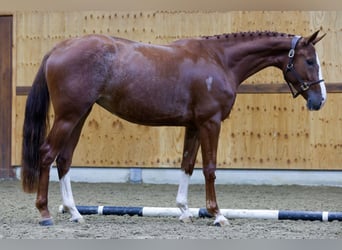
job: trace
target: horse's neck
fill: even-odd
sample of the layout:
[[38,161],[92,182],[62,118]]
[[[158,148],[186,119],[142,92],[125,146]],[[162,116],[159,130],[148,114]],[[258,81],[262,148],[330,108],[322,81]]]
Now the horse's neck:
[[223,61],[227,71],[231,73],[235,78],[236,84],[239,84],[252,75],[267,67],[273,66],[282,69],[287,62],[288,51],[289,51],[291,44],[291,37],[263,37],[261,38],[256,38],[248,40],[248,38],[241,40],[236,39],[236,41],[226,40],[219,41],[221,48],[220,47],[222,61]]

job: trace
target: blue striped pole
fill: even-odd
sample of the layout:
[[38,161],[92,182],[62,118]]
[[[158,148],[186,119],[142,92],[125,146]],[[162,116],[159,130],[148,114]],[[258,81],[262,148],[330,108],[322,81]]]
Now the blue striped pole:
[[[324,221],[342,221],[342,212],[310,211],[275,210],[244,209],[220,209],[222,215],[228,218],[261,219],[288,220]],[[127,215],[134,216],[165,217],[165,216],[172,217],[179,217],[181,214],[179,208],[157,207],[135,207],[113,206],[76,206],[81,215],[90,215],[94,214],[103,215]],[[194,217],[212,217],[205,208],[191,208],[189,209],[193,216]],[[58,208],[61,213],[65,212],[62,205]]]

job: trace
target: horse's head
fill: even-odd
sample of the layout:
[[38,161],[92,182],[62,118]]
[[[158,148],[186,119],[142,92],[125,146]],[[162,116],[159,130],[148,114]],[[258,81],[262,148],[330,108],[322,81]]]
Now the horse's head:
[[319,30],[308,37],[293,36],[291,47],[288,56],[288,61],[283,71],[285,79],[289,86],[294,98],[301,94],[307,101],[307,108],[310,110],[319,110],[325,102],[327,98],[325,84],[323,78],[319,59],[314,46],[318,42],[326,35],[318,37]]

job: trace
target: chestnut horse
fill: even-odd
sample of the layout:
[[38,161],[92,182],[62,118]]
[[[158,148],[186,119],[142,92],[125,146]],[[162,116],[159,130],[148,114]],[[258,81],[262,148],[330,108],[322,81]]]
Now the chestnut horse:
[[[48,191],[50,167],[56,160],[64,208],[70,212],[72,221],[84,221],[76,208],[72,193],[69,174],[72,157],[85,121],[95,103],[112,113],[130,122],[150,126],[185,126],[184,148],[181,165],[182,172],[176,202],[181,211],[180,221],[192,221],[187,203],[189,179],[193,172],[197,151],[201,145],[206,193],[206,208],[215,218],[214,225],[228,225],[228,220],[220,213],[215,194],[215,175],[217,151],[221,122],[229,116],[235,100],[238,86],[248,77],[269,66],[278,67],[282,72],[294,97],[301,95],[306,99],[308,110],[319,110],[326,100],[326,90],[322,76],[319,60],[314,45],[325,36],[318,37],[318,31],[309,36],[303,37],[273,32],[259,32],[237,33],[178,40],[168,45],[152,45],[104,35],[90,35],[61,42],[45,55],[27,99],[23,132],[23,147],[21,175],[23,190],[27,192],[37,192],[36,206],[41,215],[40,225],[52,225],[53,221],[48,208]],[[47,134],[47,121],[50,99],[53,106],[55,116],[51,130]]]

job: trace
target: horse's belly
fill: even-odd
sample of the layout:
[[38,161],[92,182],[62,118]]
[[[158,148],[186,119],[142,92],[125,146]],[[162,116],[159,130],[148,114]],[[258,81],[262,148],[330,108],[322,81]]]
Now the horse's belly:
[[187,107],[187,105],[178,103],[165,103],[165,100],[158,100],[158,97],[152,100],[136,100],[132,99],[128,101],[129,100],[117,100],[114,102],[108,102],[101,100],[98,101],[98,104],[110,112],[120,117],[121,118],[131,122],[144,125],[157,126],[182,126],[188,124],[190,120],[191,114]]

